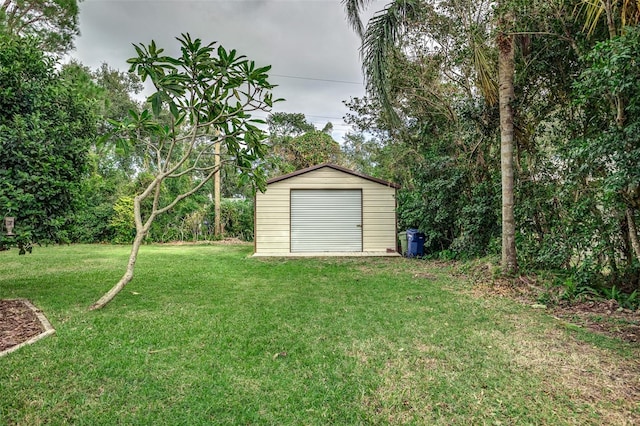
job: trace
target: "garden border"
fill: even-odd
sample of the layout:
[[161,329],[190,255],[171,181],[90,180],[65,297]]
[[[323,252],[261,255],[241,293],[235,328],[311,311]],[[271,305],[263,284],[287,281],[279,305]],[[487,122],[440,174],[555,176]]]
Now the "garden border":
[[34,305],[27,299],[21,298],[17,299],[4,299],[7,300],[16,301],[20,301],[26,305],[36,316],[40,322],[44,330],[38,335],[34,336],[27,340],[0,352],[0,357],[7,355],[19,349],[24,346],[32,344],[46,337],[55,333],[55,329],[53,327],[41,310]]

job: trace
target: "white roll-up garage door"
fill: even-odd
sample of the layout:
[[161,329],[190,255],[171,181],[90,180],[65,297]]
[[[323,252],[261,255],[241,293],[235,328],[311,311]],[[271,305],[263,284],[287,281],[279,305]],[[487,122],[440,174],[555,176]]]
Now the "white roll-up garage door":
[[362,193],[361,189],[351,190],[321,190],[291,189],[291,252],[362,252]]

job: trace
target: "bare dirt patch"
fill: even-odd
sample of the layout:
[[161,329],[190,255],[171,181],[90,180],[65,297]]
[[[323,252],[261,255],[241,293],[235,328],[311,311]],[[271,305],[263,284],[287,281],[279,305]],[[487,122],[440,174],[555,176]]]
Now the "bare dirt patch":
[[559,300],[554,304],[548,306],[539,302],[540,295],[547,291],[536,276],[522,276],[510,279],[495,276],[492,265],[479,265],[468,274],[464,274],[473,284],[471,294],[477,297],[489,296],[510,298],[532,307],[546,310],[550,315],[579,327],[630,343],[640,343],[640,311],[621,308],[616,300],[603,300],[595,298],[585,298],[580,301],[573,301]]
[[532,308],[543,310],[568,328],[581,328],[628,343],[629,349],[636,356],[623,356],[577,339],[571,339],[559,328],[546,330],[544,335],[531,334],[527,330],[534,326],[534,317],[518,315],[512,319],[516,329],[508,337],[497,334],[490,339],[509,354],[514,362],[524,369],[535,371],[544,381],[551,392],[569,392],[569,396],[577,405],[586,404],[595,410],[603,424],[627,425],[640,424],[640,414],[638,403],[640,399],[640,365],[637,361],[640,351],[640,312],[621,308],[615,300],[584,299],[572,302],[555,298],[555,303],[547,305],[540,302],[542,295],[549,290],[537,276],[523,276],[506,279],[496,274],[491,264],[477,266],[461,273],[473,286],[467,291],[472,297],[485,298],[509,298]]
[[633,359],[620,357],[608,351],[575,339],[570,339],[559,329],[549,329],[542,335],[531,334],[528,329],[532,326],[525,321],[517,323],[521,326],[507,336],[496,333],[491,340],[508,354],[514,363],[526,370],[535,372],[544,382],[550,393],[566,394],[577,406],[586,405],[590,407],[597,413],[603,424],[620,425],[638,424],[640,420],[637,403],[640,399],[640,365]]
[[592,300],[577,303],[561,305],[551,308],[554,316],[564,319],[574,324],[588,329],[594,332],[606,335],[633,343],[640,343],[640,312],[620,308],[615,300],[603,301],[596,301]]

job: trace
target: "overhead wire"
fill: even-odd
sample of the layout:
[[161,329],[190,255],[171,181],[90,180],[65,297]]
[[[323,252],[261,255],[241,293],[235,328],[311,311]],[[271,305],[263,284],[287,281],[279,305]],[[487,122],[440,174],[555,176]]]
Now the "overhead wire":
[[[313,81],[324,82],[338,84],[347,84],[364,86],[364,82],[358,82],[336,79],[309,77],[298,76],[282,74],[270,74],[270,76],[274,77]],[[344,117],[324,116],[320,115],[308,114],[301,112],[300,113],[304,114],[305,118],[313,120],[315,119],[340,120],[337,123],[331,122],[334,129],[347,132],[347,131],[351,130],[351,126],[344,121]],[[267,120],[268,116],[256,116],[259,118]]]
[[271,76],[278,77],[296,79],[306,80],[313,81],[330,82],[333,83],[350,84],[359,85],[363,86],[365,84],[362,82],[357,82],[342,80],[329,79],[317,78],[307,77],[293,76],[278,74],[270,74]]

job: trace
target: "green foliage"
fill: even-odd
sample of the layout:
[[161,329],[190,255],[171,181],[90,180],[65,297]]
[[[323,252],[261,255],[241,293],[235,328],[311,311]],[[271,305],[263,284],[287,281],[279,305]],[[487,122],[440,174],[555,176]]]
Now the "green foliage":
[[300,113],[292,113],[276,112],[269,115],[267,122],[269,129],[269,133],[272,144],[276,145],[284,139],[290,137],[296,137],[308,132],[312,132],[316,130],[312,123],[308,122],[304,114]]
[[352,134],[350,133],[345,135],[342,147],[344,162],[347,167],[364,174],[372,176],[377,172],[376,168],[375,159],[380,148],[379,143],[374,139],[367,139],[363,134]]
[[629,293],[620,290],[617,286],[605,287],[594,287],[587,285],[581,284],[572,277],[569,277],[562,280],[558,280],[547,287],[538,297],[538,301],[547,305],[555,305],[563,303],[568,303],[583,302],[588,300],[601,302],[612,301],[616,302],[618,308],[636,310],[640,308],[640,300],[637,289]]
[[90,174],[81,182],[80,196],[76,197],[79,208],[70,216],[67,224],[69,240],[77,242],[109,242],[114,240],[114,230],[108,226],[114,212],[113,207],[120,194],[132,194],[131,182],[144,164],[144,156],[140,149],[132,150],[118,143],[117,139],[109,138],[108,134],[113,128],[109,120],[125,119],[130,108],[136,110],[140,107],[132,98],[133,94],[138,93],[142,88],[138,77],[132,74],[122,73],[111,68],[106,64],[93,71],[75,61],[61,66],[60,75],[84,98],[90,103],[98,118],[96,125],[99,139],[91,145],[88,158]]
[[397,47],[397,43],[401,42],[411,27],[411,23],[419,22],[424,15],[425,10],[433,10],[416,0],[393,1],[386,5],[383,11],[375,14],[369,21],[365,29],[362,24],[360,14],[365,9],[368,2],[357,0],[345,0],[344,3],[349,21],[354,28],[362,38],[361,52],[363,61],[363,70],[366,80],[368,92],[376,98],[392,121],[397,124],[399,119],[393,107],[394,102],[389,89],[394,86],[389,83],[390,67],[389,63]]
[[602,296],[607,300],[611,300],[616,301],[621,308],[627,309],[636,310],[640,308],[640,298],[638,295],[638,291],[637,289],[630,293],[626,293],[622,291],[614,285],[609,288],[603,288],[601,291]]
[[[194,191],[198,190],[213,174],[215,167],[211,162],[214,143],[218,139],[223,146],[225,155],[222,164],[233,163],[240,174],[248,178],[257,189],[265,189],[265,174],[255,163],[266,153],[266,146],[263,141],[267,135],[255,125],[262,124],[261,120],[253,118],[249,112],[258,109],[269,109],[275,101],[270,91],[274,86],[267,82],[269,67],[256,67],[255,63],[238,54],[235,50],[228,51],[215,43],[204,45],[200,39],[193,39],[186,33],[177,39],[181,46],[181,56],[175,58],[163,55],[163,49],[157,47],[153,41],[147,46],[141,44],[134,46],[138,56],[127,60],[131,64],[130,72],[135,72],[143,81],[150,79],[156,90],[147,100],[152,109],[138,113],[133,111],[122,121],[114,120],[110,121],[130,145],[146,147],[147,157],[146,170],[161,176],[159,183],[165,179],[190,175],[195,179]],[[163,117],[163,108],[168,109],[169,117]]]
[[585,138],[576,140],[579,144],[574,151],[576,158],[588,164],[591,170],[600,172],[595,176],[602,177],[602,188],[605,192],[605,197],[620,194],[628,205],[640,207],[640,117],[640,70],[635,60],[640,56],[640,28],[628,28],[624,35],[597,44],[586,58],[587,66],[574,85],[578,102],[585,107],[589,116],[585,118]]
[[4,234],[0,234],[0,252],[8,250],[13,247],[18,248],[18,255],[25,255],[28,251],[28,253],[32,253],[33,248],[32,237],[31,233],[28,231],[24,232],[21,232],[13,236],[8,236]]
[[[368,98],[351,100],[348,104],[352,111],[346,118],[355,130],[348,143],[350,161],[374,174],[403,185],[398,194],[398,217],[400,230],[416,226],[426,234],[426,250],[433,257],[458,258],[496,252],[500,228],[500,166],[498,109],[494,105],[497,53],[494,30],[497,21],[506,10],[517,14],[514,31],[517,45],[514,108],[515,142],[515,207],[518,262],[523,269],[561,271],[566,280],[563,293],[568,298],[615,285],[630,292],[640,287],[639,260],[634,252],[630,232],[640,213],[640,74],[636,58],[640,57],[640,32],[636,25],[622,28],[621,22],[636,22],[637,8],[634,2],[615,5],[611,11],[613,32],[606,26],[604,6],[615,2],[583,3],[498,2],[495,9],[476,2],[422,2],[419,12],[413,2],[392,2],[369,23],[362,47],[368,84]],[[353,25],[365,31],[356,18],[370,2],[344,1]],[[597,8],[602,15],[589,14]]]
[[625,295],[623,300],[620,303],[622,307],[627,309],[636,310],[640,307],[640,296],[638,295],[638,291],[636,288],[631,294],[627,295]]
[[99,138],[91,147],[96,159],[94,167],[96,173],[100,173],[106,178],[113,174],[124,173],[131,177],[135,176],[136,172],[144,166],[144,152],[139,148],[132,148],[109,135],[115,128],[110,121],[117,120],[124,120],[129,114],[130,110],[139,111],[141,107],[132,97],[142,91],[142,85],[139,78],[134,74],[121,72],[111,68],[105,62],[94,71],[76,62],[72,61],[61,68],[61,75],[91,102],[99,118],[97,125],[97,131]]
[[281,175],[323,163],[343,164],[343,154],[339,143],[332,139],[330,135],[332,128],[331,122],[327,124],[323,130],[318,130],[306,120],[304,114],[274,113],[268,119],[270,135],[268,143],[270,147],[265,166],[269,171],[271,176]]
[[526,185],[522,185],[521,199],[524,207],[520,212],[520,222],[527,225],[526,232],[520,233],[524,259],[537,267],[564,268],[575,276],[578,271],[589,271],[591,286],[598,288],[611,288],[616,285],[631,289],[638,288],[639,276],[629,238],[629,226],[625,210],[635,211],[640,204],[639,181],[640,147],[637,97],[640,86],[640,77],[633,60],[640,52],[640,38],[637,29],[630,29],[625,34],[597,44],[584,58],[579,76],[566,93],[572,97],[568,112],[564,117],[569,123],[564,134],[559,128],[550,135],[568,141],[554,149],[548,148],[552,154],[546,164],[532,169],[532,180]]
[[127,243],[131,243],[135,235],[134,210],[134,201],[132,197],[128,196],[121,196],[115,203],[113,207],[113,214],[110,219],[109,226],[113,233],[113,237],[112,242],[119,244]]
[[428,254],[446,251],[463,257],[487,255],[490,240],[499,233],[499,222],[495,212],[498,198],[493,192],[496,188],[486,183],[469,187],[468,177],[463,170],[442,160],[425,164],[419,172],[426,174],[415,174],[415,188],[400,190],[398,194],[398,221],[400,229],[417,228],[425,232],[425,253]]
[[[130,182],[125,174],[113,170],[108,173],[100,174],[96,172],[82,181],[81,195],[79,203],[80,207],[73,216],[71,234],[71,240],[75,242],[91,243],[108,242],[113,241],[114,233],[109,223],[114,213],[114,206],[121,192],[127,193],[126,189]],[[94,161],[96,156],[91,156]]]
[[254,207],[252,199],[239,200],[233,199],[223,199],[221,205],[221,222],[224,236],[226,236],[238,238],[245,241],[253,241],[254,237]]
[[[207,237],[204,222],[204,215],[210,203],[209,199],[201,190],[175,206],[172,210],[156,218],[150,229],[149,233],[145,241],[152,242],[196,241]],[[180,186],[168,185],[165,189],[164,199],[167,200],[179,194],[187,186]]]
[[[130,73],[134,73],[143,81],[150,80],[156,90],[147,99],[147,110],[130,109],[125,117],[118,117],[120,108],[110,112],[111,117],[105,117],[112,130],[101,139],[122,148],[117,154],[130,155],[135,175],[131,186],[122,190],[110,222],[114,242],[134,241],[128,272],[132,272],[141,241],[170,241],[199,240],[207,230],[204,218],[207,203],[205,186],[220,170],[235,172],[237,178],[232,185],[247,191],[264,190],[266,185],[266,171],[257,166],[266,153],[265,134],[258,126],[264,122],[251,116],[255,110],[269,111],[274,102],[268,77],[269,66],[259,67],[233,50],[228,50],[213,43],[205,44],[199,39],[192,39],[188,33],[178,38],[181,54],[176,57],[167,56],[155,43],[133,45],[138,55],[128,60]],[[103,68],[99,74],[114,92],[111,97],[121,107],[130,100],[125,96],[112,96],[136,87],[136,80]],[[115,167],[126,173],[127,169],[121,162]],[[235,227],[237,218],[233,217],[229,225]],[[103,298],[99,303],[107,303],[110,299]],[[244,227],[241,232],[249,233]]]
[[23,36],[36,37],[31,39],[34,44],[44,51],[61,54],[65,53],[73,48],[73,38],[79,34],[78,20],[79,10],[78,4],[80,0],[4,0],[0,6],[0,32],[5,32],[13,36]]
[[[254,220],[253,201],[249,199],[222,199],[221,206],[221,215],[222,235],[218,237],[214,236],[213,227],[215,218],[214,206],[207,198],[200,196],[195,196],[178,205],[170,212],[158,218],[154,223],[146,239],[147,242],[166,242],[212,240],[225,237],[236,238],[246,241],[252,241],[254,237]],[[130,230],[129,241],[133,238]]]
[[572,301],[579,300],[586,296],[598,296],[598,290],[592,286],[590,282],[581,280],[579,275],[577,276],[571,276],[565,279],[561,284],[563,289],[560,296],[562,300]]
[[340,164],[341,160],[341,154],[340,145],[329,135],[321,131],[313,131],[304,134],[293,139],[289,148],[291,157],[290,161],[294,168],[297,170],[324,163]]
[[0,213],[15,216],[18,232],[31,231],[34,240],[39,242],[66,241],[69,237],[68,232],[70,217],[77,208],[81,182],[86,175],[88,150],[95,137],[95,118],[91,104],[78,93],[74,87],[56,73],[53,61],[42,53],[31,39],[20,39],[0,34]]

